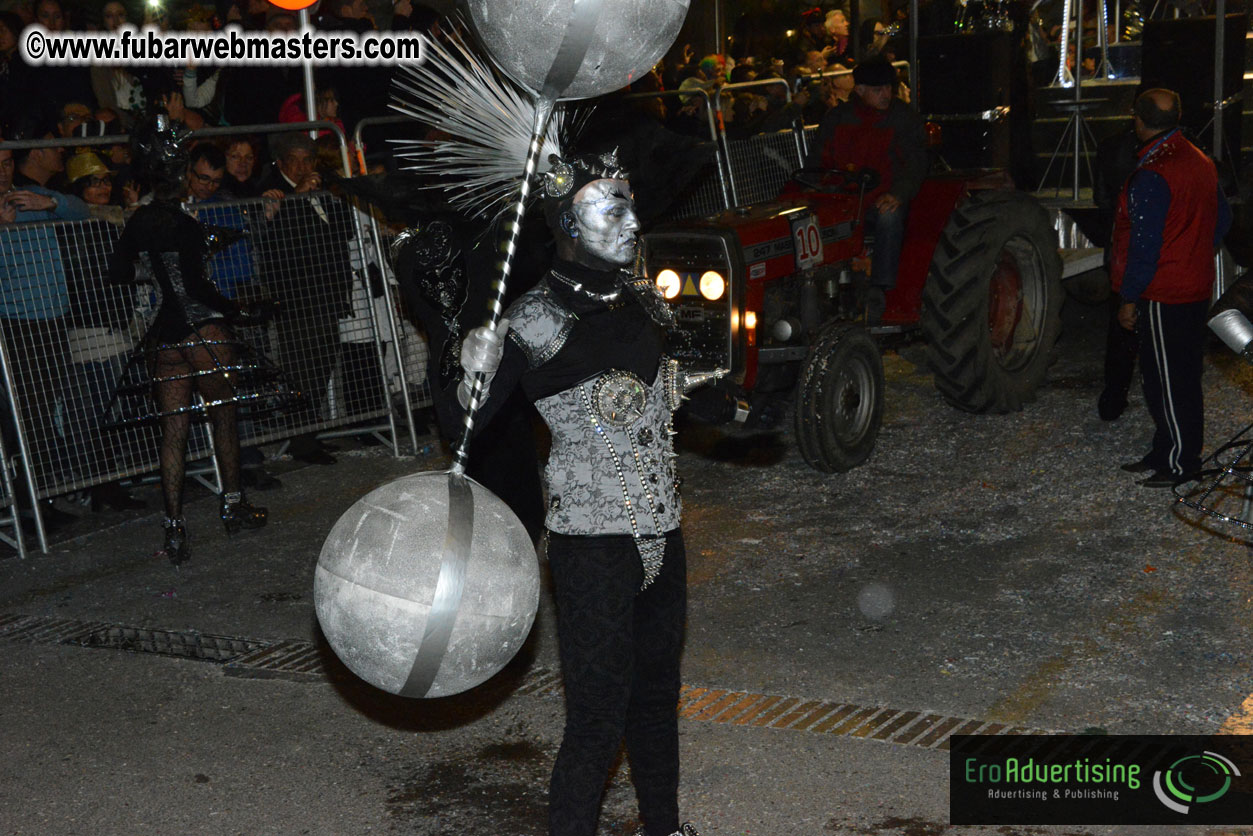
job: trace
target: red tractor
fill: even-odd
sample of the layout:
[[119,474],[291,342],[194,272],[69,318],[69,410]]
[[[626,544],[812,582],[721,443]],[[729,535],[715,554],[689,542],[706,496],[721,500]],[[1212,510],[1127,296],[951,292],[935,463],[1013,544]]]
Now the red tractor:
[[699,366],[731,369],[718,386],[699,395],[696,411],[728,420],[738,403],[739,416],[758,426],[777,424],[790,402],[799,449],[808,464],[824,472],[842,472],[862,464],[872,452],[882,419],[884,375],[878,340],[901,340],[921,334],[938,389],[947,401],[964,411],[1003,413],[1022,409],[1042,382],[1059,329],[1062,264],[1050,215],[1032,196],[1012,189],[1003,173],[950,173],[929,177],[911,204],[896,287],[888,293],[881,325],[864,325],[865,266],[873,245],[862,223],[861,196],[873,173],[853,172],[817,180],[797,175],[778,198],[668,225],[644,236],[645,270],[674,306],[683,338],[678,357]]

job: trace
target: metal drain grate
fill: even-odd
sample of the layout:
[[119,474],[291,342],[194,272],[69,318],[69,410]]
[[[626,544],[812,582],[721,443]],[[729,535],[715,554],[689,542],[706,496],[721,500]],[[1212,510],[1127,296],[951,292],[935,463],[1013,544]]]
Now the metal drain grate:
[[944,750],[949,749],[949,738],[955,734],[1017,735],[1051,733],[1042,730],[1010,726],[994,722],[878,706],[862,706],[844,703],[688,686],[682,686],[679,709],[680,717],[696,721],[741,726],[750,726],[871,739],[892,743]]
[[[870,739],[896,744],[943,750],[949,749],[949,738],[955,734],[1017,735],[1056,733],[992,722],[919,711],[870,706],[684,685],[680,692],[679,715],[686,720],[740,726],[748,726]],[[518,690],[519,694],[537,696],[558,695],[562,687],[559,671],[538,667]]]
[[173,631],[127,627],[103,622],[91,622],[35,616],[0,615],[0,641],[68,645],[84,647],[112,649],[223,663],[273,645],[268,641],[198,633],[193,631]]
[[542,696],[560,691],[562,685],[560,671],[556,671],[543,667],[538,666],[531,671],[527,679],[519,686],[517,693],[524,695],[533,695]]
[[61,642],[86,647],[112,649],[213,662],[224,663],[268,645],[270,643],[234,637],[114,626],[108,626]]
[[298,681],[323,680],[330,677],[330,672],[325,668],[323,652],[319,646],[309,642],[292,640],[280,642],[254,651],[230,662],[225,671],[227,675],[247,678],[284,679]]
[[107,626],[101,622],[85,622],[74,620],[44,617],[0,615],[0,640],[44,644],[56,644],[70,641]]
[[[853,737],[946,751],[952,734],[1014,735],[1058,733],[980,720],[926,712],[684,685],[680,691],[679,717],[692,721]],[[57,644],[113,649],[222,663],[225,675],[248,678],[324,681],[336,674],[327,668],[328,649],[309,641],[270,641],[184,632],[132,628],[98,622],[0,614],[0,641]],[[537,666],[517,690],[518,695],[555,696],[562,691],[560,671]]]

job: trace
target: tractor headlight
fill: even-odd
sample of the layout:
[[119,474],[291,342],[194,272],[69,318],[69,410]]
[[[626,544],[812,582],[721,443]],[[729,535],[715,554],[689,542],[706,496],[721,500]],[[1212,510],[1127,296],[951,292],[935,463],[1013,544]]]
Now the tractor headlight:
[[658,274],[656,280],[656,284],[665,299],[674,299],[680,293],[681,287],[681,280],[679,275],[676,271],[669,269],[665,269]]
[[700,278],[699,283],[699,290],[703,297],[711,301],[715,301],[719,299],[724,295],[726,288],[726,284],[722,275],[716,271],[711,270],[703,273]]

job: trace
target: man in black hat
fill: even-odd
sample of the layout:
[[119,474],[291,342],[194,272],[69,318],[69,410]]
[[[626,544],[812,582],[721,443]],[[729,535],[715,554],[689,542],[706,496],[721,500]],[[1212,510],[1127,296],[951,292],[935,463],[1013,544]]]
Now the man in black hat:
[[862,61],[853,71],[854,95],[847,101],[831,109],[821,120],[819,139],[806,162],[806,167],[830,170],[873,169],[878,175],[878,183],[865,194],[865,229],[875,237],[867,306],[867,321],[877,325],[885,306],[884,293],[895,286],[909,203],[917,193],[926,174],[928,165],[924,122],[914,109],[896,98],[897,77],[895,68],[881,55]]

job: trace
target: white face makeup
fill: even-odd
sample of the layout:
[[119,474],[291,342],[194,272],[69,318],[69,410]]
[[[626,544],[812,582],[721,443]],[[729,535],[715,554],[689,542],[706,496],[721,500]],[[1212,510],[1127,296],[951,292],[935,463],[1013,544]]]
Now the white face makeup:
[[604,262],[617,266],[627,266],[633,263],[636,253],[637,235],[640,225],[634,209],[629,183],[624,180],[601,179],[587,184],[576,194],[571,210],[576,220],[578,236],[576,244],[588,254]]

